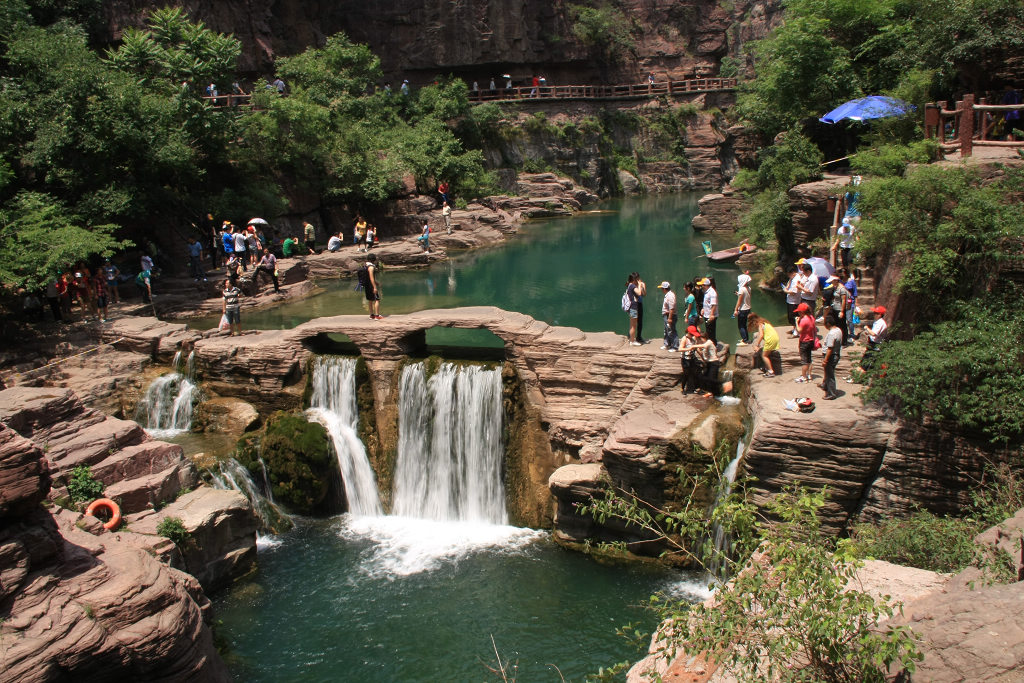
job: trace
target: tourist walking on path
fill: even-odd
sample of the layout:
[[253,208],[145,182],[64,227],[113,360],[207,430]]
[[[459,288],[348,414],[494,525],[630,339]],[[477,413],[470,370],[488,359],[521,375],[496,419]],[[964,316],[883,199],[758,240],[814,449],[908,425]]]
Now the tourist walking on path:
[[677,306],[675,293],[671,291],[670,283],[667,281],[663,281],[660,286],[663,293],[663,298],[662,313],[664,328],[663,344],[660,350],[666,350],[670,352],[674,352],[678,349],[679,341],[676,325],[677,325]]
[[315,254],[315,244],[316,238],[315,227],[307,221],[303,221],[303,225],[305,242],[305,246],[309,254]]
[[841,261],[844,268],[850,268],[852,261],[852,250],[858,237],[857,234],[857,229],[851,222],[850,217],[844,217],[842,223],[837,230],[836,238],[832,246],[833,251],[838,247],[840,251]]
[[835,315],[830,312],[825,315],[824,325],[827,331],[824,339],[825,355],[823,361],[824,380],[822,386],[825,393],[824,400],[833,400],[838,398],[836,386],[835,371],[840,359],[842,344],[842,333]]
[[275,293],[280,293],[280,289],[277,274],[277,270],[276,257],[271,253],[269,249],[264,248],[262,257],[256,269],[256,276],[261,272],[267,274],[272,281]]
[[230,328],[230,335],[235,336],[240,335],[241,331],[240,308],[239,299],[240,291],[234,283],[230,280],[225,281],[223,294],[222,309],[223,314]]
[[844,268],[839,271],[841,280],[848,293],[847,307],[845,319],[848,330],[845,344],[849,345],[853,344],[853,339],[856,334],[855,321],[856,304],[858,293],[858,288],[856,280],[853,275],[852,271]]
[[442,214],[447,234],[450,235],[452,234],[452,224],[451,220],[452,210],[451,206],[449,202],[445,202],[442,210]]
[[379,272],[376,264],[377,260],[377,255],[371,253],[366,256],[365,271],[365,281],[363,284],[365,295],[370,307],[370,318],[376,320],[380,320],[384,317],[380,313],[381,290],[379,280]]
[[702,313],[705,323],[705,333],[708,339],[716,345],[718,341],[716,332],[717,326],[717,320],[719,316],[718,298],[714,278],[704,278],[707,288],[704,294]]
[[636,271],[633,274],[635,280],[637,297],[637,318],[636,339],[639,343],[644,344],[648,342],[642,336],[644,317],[644,298],[646,295],[646,284]]
[[686,293],[684,301],[686,307],[684,311],[685,324],[688,326],[695,326],[699,323],[698,309],[694,292],[695,286],[693,282],[689,281],[683,286]]
[[737,302],[734,308],[733,316],[737,321],[738,329],[741,339],[738,343],[738,346],[744,346],[749,343],[748,320],[751,308],[751,291],[749,287],[751,280],[750,275],[744,273],[737,276],[738,287],[737,292]]
[[121,274],[120,270],[107,258],[104,262],[102,269],[106,279],[107,287],[112,303],[119,303],[120,301],[118,286],[118,280]]
[[638,295],[636,280],[637,276],[635,272],[629,275],[626,284],[626,292],[628,308],[627,311],[629,319],[629,329],[628,336],[630,345],[640,347],[641,343],[638,339],[637,326],[639,293]]
[[194,237],[189,237],[188,251],[189,255],[191,272],[194,279],[197,283],[201,279],[206,282],[207,279],[206,274],[202,266],[203,252],[203,245]]
[[807,382],[812,380],[811,366],[813,353],[817,336],[817,329],[812,309],[805,301],[797,306],[798,319],[797,323],[800,355],[802,367],[801,375],[793,381],[800,382]]
[[765,377],[775,377],[774,370],[776,366],[775,358],[779,358],[777,364],[781,372],[781,357],[778,350],[780,341],[778,333],[775,329],[766,319],[762,318],[755,313],[750,313],[747,324],[755,331],[753,342],[755,353],[755,363],[762,371]]

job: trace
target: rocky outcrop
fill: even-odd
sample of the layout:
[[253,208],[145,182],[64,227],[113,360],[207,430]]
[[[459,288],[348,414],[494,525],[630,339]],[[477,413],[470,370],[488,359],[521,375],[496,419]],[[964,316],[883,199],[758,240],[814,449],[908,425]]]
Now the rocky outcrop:
[[829,229],[833,224],[835,216],[833,211],[829,211],[828,200],[830,196],[841,196],[842,188],[851,182],[851,176],[842,176],[826,175],[823,180],[797,185],[789,189],[788,193],[791,216],[792,230],[785,241],[780,240],[780,247],[784,253],[799,256],[811,256],[811,242],[827,240],[829,236]]
[[704,195],[698,202],[698,214],[693,218],[692,225],[694,231],[731,234],[735,232],[738,227],[741,216],[750,207],[741,195],[731,192],[725,193]]
[[149,510],[130,517],[128,523],[134,533],[156,535],[160,522],[167,518],[179,518],[189,535],[188,541],[178,548],[183,562],[182,569],[197,579],[205,591],[215,591],[254,567],[256,556],[256,535],[258,522],[247,499],[237,491],[215,489],[205,485],[183,495],[159,511]]
[[[16,431],[36,437],[48,434],[57,448],[66,448],[73,425],[57,428],[60,418],[82,412],[78,404],[62,390],[39,395],[39,390],[9,390],[0,393],[3,417],[0,427],[0,614],[0,642],[4,643],[0,681],[23,683],[72,680],[228,681],[229,676],[213,645],[211,633],[205,622],[209,603],[195,578],[160,563],[156,557],[167,539],[147,540],[136,535],[104,532],[98,521],[71,511],[39,508],[50,489],[41,447]],[[30,404],[20,411],[10,402],[16,397],[28,399]],[[95,431],[95,423],[81,428],[82,432]],[[122,541],[127,536],[138,537],[135,541]]]

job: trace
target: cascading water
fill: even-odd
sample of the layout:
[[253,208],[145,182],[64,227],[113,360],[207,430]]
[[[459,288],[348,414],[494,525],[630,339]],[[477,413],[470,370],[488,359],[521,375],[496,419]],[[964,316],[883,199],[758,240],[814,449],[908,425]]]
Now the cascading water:
[[219,463],[218,471],[212,474],[212,483],[215,488],[239,491],[249,500],[260,523],[261,532],[278,533],[292,527],[291,519],[273,503],[269,482],[265,482],[265,488],[261,489],[246,468],[232,457]]
[[399,441],[393,514],[442,521],[463,521],[507,524],[502,476],[503,445],[501,440],[502,418],[502,383],[499,369],[486,370],[478,366],[459,367],[445,362],[428,381],[423,364],[408,365],[403,371],[400,384],[399,409]]
[[[728,556],[731,549],[731,540],[725,528],[716,523],[712,529],[714,553],[710,563],[709,572],[711,578],[716,581],[727,579],[726,572],[726,564],[722,559]],[[741,439],[737,445],[736,453],[723,472],[717,495],[710,509],[711,513],[730,495],[736,478],[739,464],[744,452],[746,444]]]
[[362,516],[378,516],[383,514],[374,473],[367,456],[365,448],[357,434],[358,419],[355,386],[356,360],[350,357],[316,357],[313,364],[311,406],[307,414],[325,426],[332,439],[343,481],[350,514]]
[[189,354],[185,363],[188,375],[183,375],[180,371],[182,364],[182,353],[179,349],[172,362],[173,372],[163,375],[152,382],[137,406],[136,419],[153,436],[159,438],[170,438],[191,429],[193,405],[198,395],[198,389],[192,380],[195,366],[194,352]]

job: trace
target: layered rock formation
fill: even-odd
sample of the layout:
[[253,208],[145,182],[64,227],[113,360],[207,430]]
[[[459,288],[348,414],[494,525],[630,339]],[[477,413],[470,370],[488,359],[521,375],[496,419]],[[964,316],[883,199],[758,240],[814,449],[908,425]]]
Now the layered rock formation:
[[0,640],[3,644],[3,666],[0,670],[0,681],[25,682],[69,680],[229,681],[229,677],[213,646],[211,633],[204,620],[209,604],[195,578],[158,562],[158,547],[168,543],[166,539],[104,532],[97,520],[70,511],[39,508],[38,504],[50,490],[43,450],[30,440],[16,433],[14,426],[38,435],[53,425],[39,409],[54,402],[37,401],[34,407],[19,413],[10,408],[11,390],[0,392],[5,424],[0,425],[0,614]]

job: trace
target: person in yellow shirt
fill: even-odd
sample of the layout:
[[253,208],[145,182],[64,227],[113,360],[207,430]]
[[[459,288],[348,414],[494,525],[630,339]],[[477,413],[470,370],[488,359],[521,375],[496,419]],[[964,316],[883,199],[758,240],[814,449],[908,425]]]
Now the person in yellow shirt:
[[752,343],[756,353],[760,352],[760,359],[764,376],[769,377],[775,376],[771,357],[773,353],[778,355],[779,341],[779,335],[773,326],[766,320],[755,313],[751,313],[747,321],[750,328],[756,331],[754,339]]

